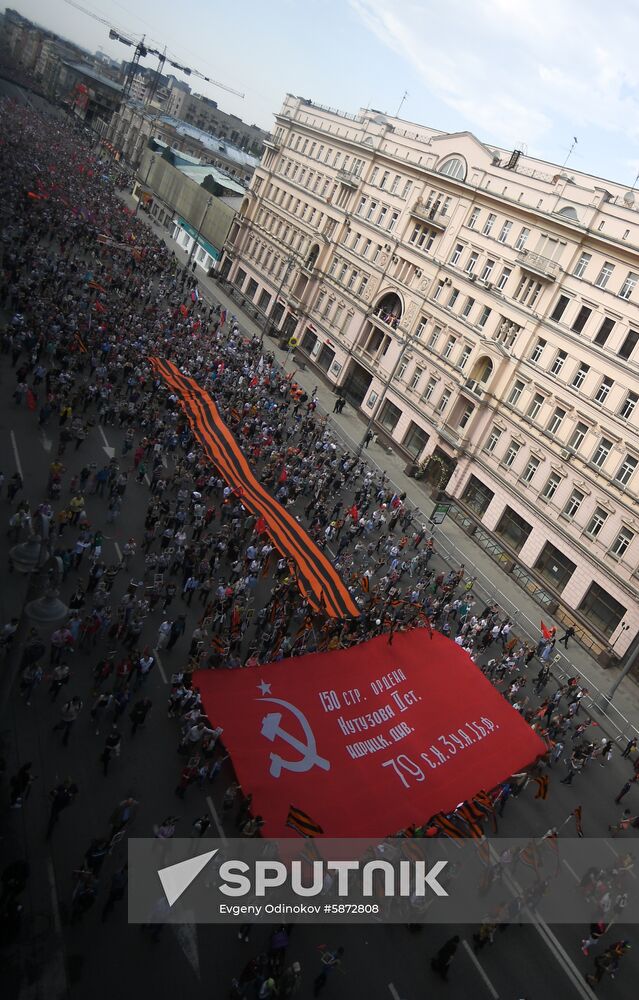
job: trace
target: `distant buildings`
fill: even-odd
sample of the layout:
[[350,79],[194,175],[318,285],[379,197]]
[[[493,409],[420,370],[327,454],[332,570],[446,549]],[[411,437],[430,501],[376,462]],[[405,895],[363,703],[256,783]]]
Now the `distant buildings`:
[[219,109],[216,102],[205,97],[191,93],[187,85],[175,81],[170,83],[166,109],[167,114],[179,119],[203,131],[211,133],[237,147],[259,158],[263,154],[264,142],[268,137],[268,133],[255,125],[247,125],[240,118],[224,112]]
[[108,127],[103,133],[105,139],[112,146],[114,151],[134,167],[138,165],[144,149],[153,138],[165,143],[178,152],[195,157],[204,163],[212,164],[235,180],[246,185],[260,162],[257,158],[228,142],[168,114],[132,99],[123,102],[111,119]]

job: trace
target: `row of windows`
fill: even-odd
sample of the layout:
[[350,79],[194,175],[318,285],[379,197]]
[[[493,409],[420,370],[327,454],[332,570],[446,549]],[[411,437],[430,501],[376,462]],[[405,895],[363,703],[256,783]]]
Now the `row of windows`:
[[[454,310],[460,298],[460,290],[454,286],[450,286],[450,291],[445,295],[445,288],[450,284],[449,280],[443,279],[438,281],[433,293],[433,301],[438,301],[447,309]],[[471,324],[471,313],[477,301],[471,296],[466,296],[460,310],[455,310],[460,317]],[[492,310],[489,306],[482,305],[476,319],[475,324],[480,330],[484,328],[491,314]]]
[[[633,291],[639,281],[639,274],[629,270],[618,288],[617,296],[626,300],[630,299]],[[615,265],[605,259],[594,281],[595,288],[606,289],[615,270]],[[573,269],[573,276],[581,279],[586,277],[586,273],[592,260],[593,254],[583,251]]]
[[[613,478],[614,482],[621,486],[626,486],[630,481],[637,467],[639,460],[627,453],[619,465]],[[502,457],[501,464],[509,468],[513,465],[523,445],[519,440],[511,438],[507,448]],[[592,463],[602,466],[606,460],[613,445],[602,437],[593,455]],[[492,454],[495,450],[503,434],[503,429],[494,424],[484,447],[485,452]],[[558,473],[553,473],[542,490],[540,495],[545,499],[552,499],[562,478]],[[531,481],[540,463],[539,459],[532,457],[521,478],[527,483]],[[555,487],[548,487],[554,477],[558,479]],[[547,488],[552,491],[547,493]]]
[[359,217],[363,218],[371,224],[384,229],[389,232],[393,232],[397,224],[400,215],[399,211],[392,210],[391,207],[366,196],[362,196],[355,213]]
[[[509,240],[513,225],[513,221],[505,220],[496,227],[497,217],[496,213],[488,212],[482,226],[478,223],[483,210],[475,206],[471,211],[466,224],[468,228],[480,231],[483,235],[496,237],[497,241],[503,244],[510,245]],[[526,247],[531,231],[529,227],[521,226],[514,244],[514,250],[521,251]]]
[[[308,224],[315,228],[320,229],[326,217],[323,213],[298,197],[271,183],[268,187],[266,193],[266,199]],[[257,217],[258,224],[265,210],[261,209]],[[274,222],[284,222],[275,215]]]
[[361,273],[358,269],[353,267],[349,262],[345,261],[338,256],[334,256],[332,260],[328,271],[328,275],[344,286],[348,290],[359,296],[363,296],[369,281],[369,275]]
[[352,309],[347,310],[344,303],[340,302],[331,294],[322,289],[319,293],[313,307],[314,312],[321,318],[331,325],[335,326],[343,333],[352,320],[354,313]]
[[[619,346],[616,353],[624,360],[628,360],[639,342],[639,332],[630,329]],[[612,318],[604,316],[593,339],[593,343],[601,347],[606,345],[616,324]],[[581,334],[584,330],[594,311],[592,307],[581,305],[571,322],[570,329],[575,332]],[[558,322],[563,319],[566,310],[573,301],[571,296],[561,293],[549,317],[553,321]]]
[[[599,379],[596,390],[591,397],[594,402],[602,406],[606,403],[615,382],[611,376],[604,376]],[[591,371],[591,366],[584,362],[579,362],[569,383],[572,387],[584,392],[584,384]],[[553,376],[560,376],[564,371],[568,355],[567,351],[559,349],[555,351],[551,364],[547,369]],[[633,400],[637,393],[627,391],[622,404],[617,412],[622,419],[628,419],[634,411],[635,405]],[[529,358],[530,362],[541,366],[541,360],[548,345],[546,339],[539,337]]]

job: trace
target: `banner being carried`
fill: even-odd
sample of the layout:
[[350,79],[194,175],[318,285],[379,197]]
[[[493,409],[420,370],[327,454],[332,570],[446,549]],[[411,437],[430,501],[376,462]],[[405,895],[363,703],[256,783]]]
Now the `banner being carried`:
[[392,646],[384,635],[344,650],[311,654],[235,671],[205,670],[194,674],[194,685],[199,688],[210,724],[223,727],[223,741],[245,795],[251,792],[253,813],[265,819],[264,834],[269,837],[291,836],[291,827],[303,836],[351,837],[384,836],[454,811],[466,802],[461,818],[476,825],[482,805],[478,792],[492,789],[546,752],[546,745],[481,672],[466,653],[439,632],[430,637],[426,629],[415,629],[395,635]]
[[151,364],[178,397],[194,434],[208,457],[229,485],[233,486],[246,508],[264,520],[268,534],[279,551],[295,565],[297,581],[302,593],[316,611],[323,610],[331,618],[357,617],[360,613],[348,590],[333,566],[294,517],[262,487],[253,474],[241,449],[221,417],[212,397],[194,380],[182,374],[172,362],[152,357]]

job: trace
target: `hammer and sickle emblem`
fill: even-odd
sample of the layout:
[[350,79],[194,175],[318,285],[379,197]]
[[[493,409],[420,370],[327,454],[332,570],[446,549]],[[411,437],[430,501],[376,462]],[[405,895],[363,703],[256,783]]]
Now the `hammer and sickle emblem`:
[[277,779],[283,769],[296,772],[304,772],[310,770],[313,766],[317,766],[326,771],[330,770],[330,762],[318,755],[317,750],[315,736],[304,714],[295,706],[289,702],[274,698],[264,698],[259,700],[279,705],[288,710],[295,716],[303,731],[306,743],[294,736],[281,726],[282,713],[276,712],[266,715],[262,721],[261,735],[272,742],[278,737],[287,743],[302,756],[300,760],[288,760],[275,753],[270,754],[271,763],[270,774]]

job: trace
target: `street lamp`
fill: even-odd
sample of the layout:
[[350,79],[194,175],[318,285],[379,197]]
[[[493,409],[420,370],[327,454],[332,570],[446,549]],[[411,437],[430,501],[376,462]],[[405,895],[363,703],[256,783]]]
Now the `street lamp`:
[[9,651],[0,675],[0,720],[4,719],[8,703],[19,669],[21,658],[21,650],[31,623],[49,626],[65,620],[69,613],[69,608],[59,599],[58,588],[63,576],[62,559],[49,555],[48,542],[48,531],[44,524],[42,535],[33,535],[26,541],[13,546],[10,552],[11,563],[18,572],[29,576],[18,627],[13,637]]
[[186,262],[185,268],[188,268],[191,262],[206,219],[209,210],[213,200],[211,195],[207,201],[200,223]]
[[[297,257],[291,253],[286,260],[284,271],[280,284],[275,296],[274,307],[278,302],[279,298],[282,292],[288,278],[291,269],[297,261]],[[271,321],[270,314],[266,316],[260,335],[259,344],[260,349],[262,348],[265,334],[270,324]]]
[[[630,654],[621,672],[611,686],[608,692],[602,695],[593,706],[603,713],[611,703],[614,696],[618,688],[633,667],[636,660],[639,655],[639,643]],[[621,622],[619,635],[611,645],[613,652],[615,646],[619,640],[631,627],[625,622]]]
[[[149,176],[156,159],[155,155],[152,155],[149,164],[144,182],[145,188],[148,183]],[[135,208],[134,213],[134,217],[137,216],[138,211],[141,199],[138,195],[138,199]]]

